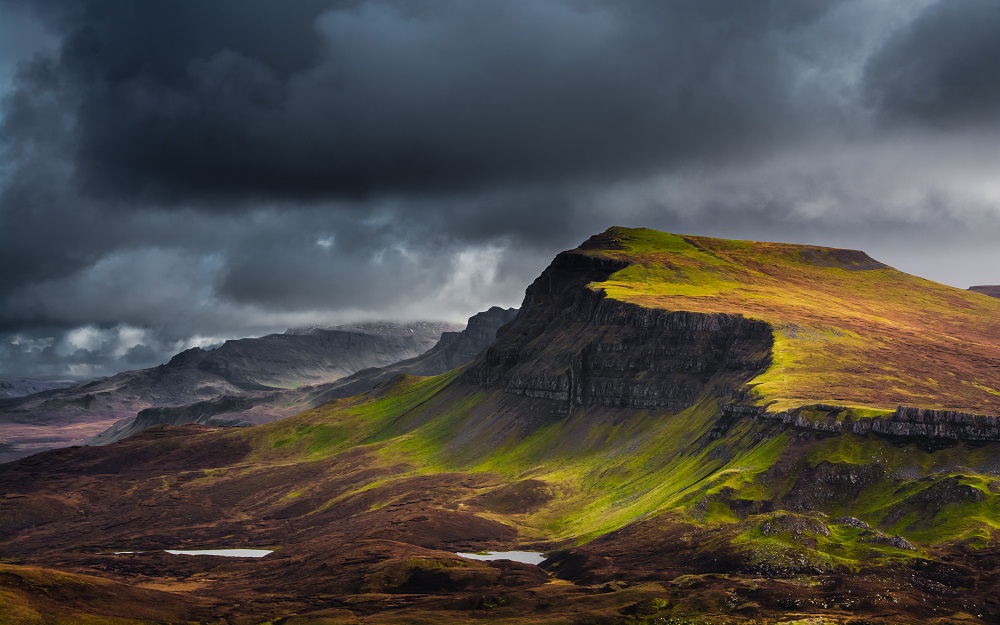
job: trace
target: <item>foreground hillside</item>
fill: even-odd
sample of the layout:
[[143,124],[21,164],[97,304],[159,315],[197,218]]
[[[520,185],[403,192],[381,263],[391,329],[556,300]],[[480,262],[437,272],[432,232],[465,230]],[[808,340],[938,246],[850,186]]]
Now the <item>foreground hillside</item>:
[[[291,418],[248,429],[155,428],[108,447],[57,450],[0,467],[0,553],[4,553],[0,598],[28,623],[88,617],[125,622],[160,622],[417,623],[494,621],[516,623],[992,623],[1000,620],[1000,432],[997,406],[1000,300],[919,280],[881,265],[858,252],[675,236],[644,230],[613,229],[562,255],[529,287],[520,313],[470,366],[438,376],[398,378],[363,395],[334,401]],[[259,560],[166,555],[154,549],[262,546],[275,552]],[[546,552],[542,566],[465,559],[454,552],[517,548]],[[87,594],[79,590],[89,574],[106,580]]]

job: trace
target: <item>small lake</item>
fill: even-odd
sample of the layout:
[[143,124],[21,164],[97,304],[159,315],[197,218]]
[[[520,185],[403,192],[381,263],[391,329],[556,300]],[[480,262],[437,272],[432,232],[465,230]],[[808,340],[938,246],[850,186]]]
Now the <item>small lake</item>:
[[[263,557],[273,552],[273,550],[257,549],[212,549],[190,550],[163,550],[167,553],[175,555],[209,555],[227,557],[258,558]],[[114,555],[127,554],[143,553],[144,552],[124,551],[116,551]]]
[[466,558],[478,560],[509,560],[522,563],[534,565],[539,565],[545,558],[544,554],[539,552],[517,551],[505,551],[503,552],[484,552],[480,553],[458,552],[456,555]]

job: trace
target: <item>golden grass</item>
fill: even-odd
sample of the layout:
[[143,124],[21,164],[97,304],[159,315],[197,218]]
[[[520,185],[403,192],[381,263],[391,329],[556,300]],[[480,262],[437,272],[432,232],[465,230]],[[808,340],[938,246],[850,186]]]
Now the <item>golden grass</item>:
[[776,331],[772,368],[753,381],[759,402],[778,411],[819,402],[890,409],[898,404],[1000,415],[1000,300],[926,280],[875,262],[859,251],[789,244],[722,240],[704,237],[672,235],[644,229],[613,228],[605,235],[606,249],[589,247],[581,252],[627,260],[631,265],[590,288],[604,289],[609,297],[649,307],[710,313],[737,313],[768,322]]

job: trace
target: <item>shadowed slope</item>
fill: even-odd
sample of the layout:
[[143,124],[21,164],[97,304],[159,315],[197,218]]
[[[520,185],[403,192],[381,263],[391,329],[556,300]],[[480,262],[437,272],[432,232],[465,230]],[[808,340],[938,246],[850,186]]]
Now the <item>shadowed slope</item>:
[[468,363],[494,340],[497,330],[517,315],[517,309],[493,308],[470,317],[466,328],[459,332],[444,332],[436,345],[420,355],[382,367],[367,368],[333,382],[299,388],[266,392],[247,392],[234,395],[224,395],[192,404],[143,409],[135,418],[120,421],[91,439],[88,444],[102,445],[121,440],[156,425],[179,425],[195,423],[230,426],[257,425],[294,415],[332,400],[363,393],[381,384],[389,383],[404,375],[438,375]]

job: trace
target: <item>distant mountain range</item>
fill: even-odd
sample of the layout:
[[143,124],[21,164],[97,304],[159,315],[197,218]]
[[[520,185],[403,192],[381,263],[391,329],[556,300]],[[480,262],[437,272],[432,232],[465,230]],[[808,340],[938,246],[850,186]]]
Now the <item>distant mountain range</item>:
[[380,322],[371,324],[357,324],[343,328],[317,328],[229,341],[214,349],[193,348],[177,354],[168,363],[148,369],[126,372],[98,380],[25,396],[0,400],[0,423],[3,431],[0,440],[0,462],[46,449],[85,442],[122,419],[131,418],[145,408],[179,406],[243,393],[289,389],[336,381],[362,370],[391,364],[423,354],[437,344],[444,333],[458,331],[462,326],[439,322],[396,323]]
[[405,375],[424,376],[438,375],[469,363],[495,340],[497,330],[516,316],[518,309],[493,307],[470,318],[465,330],[444,332],[436,345],[422,355],[382,367],[367,368],[333,382],[285,390],[264,392],[258,391],[225,394],[206,400],[183,405],[153,407],[142,410],[134,417],[119,421],[90,440],[88,444],[104,445],[126,438],[156,425],[181,425],[191,423],[230,426],[257,425],[296,414],[335,399],[349,397],[395,381]]
[[970,290],[984,294],[993,297],[1000,298],[1000,285],[983,285],[979,286],[974,286],[970,287]]
[[19,379],[0,379],[0,398],[15,398],[51,390],[69,387],[79,383],[73,380],[44,380],[21,378]]

